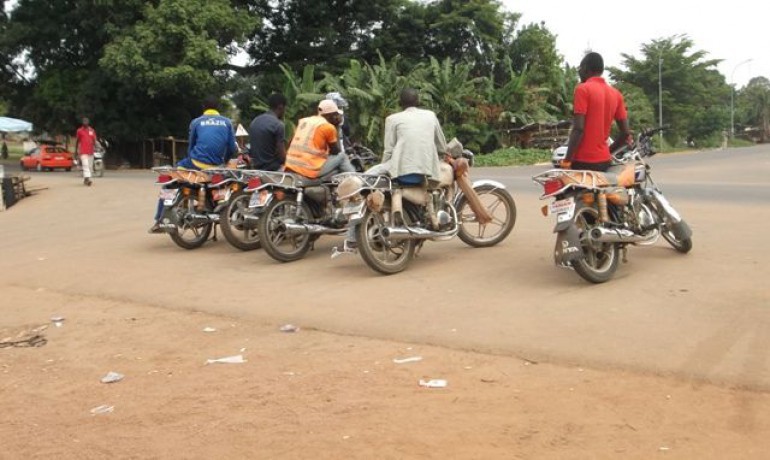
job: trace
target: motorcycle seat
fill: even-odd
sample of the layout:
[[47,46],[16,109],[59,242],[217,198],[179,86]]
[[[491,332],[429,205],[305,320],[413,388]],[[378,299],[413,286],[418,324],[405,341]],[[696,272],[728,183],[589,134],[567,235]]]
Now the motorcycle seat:
[[322,185],[327,182],[326,178],[313,178],[315,179],[307,178],[299,175],[296,184],[299,187],[313,187]]
[[202,171],[178,169],[178,170],[169,172],[169,175],[173,178],[180,181],[195,184],[200,184],[209,183],[211,180],[210,176],[206,173]]
[[634,164],[612,167],[606,172],[586,171],[578,170],[572,171],[562,176],[561,180],[565,184],[579,184],[587,186],[606,187],[620,187],[629,188],[634,185]]

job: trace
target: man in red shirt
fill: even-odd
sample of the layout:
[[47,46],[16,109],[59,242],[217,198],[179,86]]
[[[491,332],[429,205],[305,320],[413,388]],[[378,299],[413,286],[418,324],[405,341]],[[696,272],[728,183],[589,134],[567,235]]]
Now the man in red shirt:
[[78,129],[76,134],[75,153],[80,158],[84,180],[84,184],[88,186],[92,185],[91,177],[93,168],[95,146],[97,137],[95,130],[90,126],[88,118],[84,117],[82,120],[82,126]]
[[[628,125],[627,112],[622,95],[619,91],[607,84],[601,76],[604,70],[603,58],[599,53],[591,52],[584,57],[579,68],[580,83],[576,88],[574,96],[574,114],[572,130],[570,134],[567,153],[562,163],[562,168],[601,171],[606,171],[611,165],[611,151],[631,141],[631,136]],[[606,140],[609,136],[613,120],[616,121],[621,133],[612,146],[608,146]]]

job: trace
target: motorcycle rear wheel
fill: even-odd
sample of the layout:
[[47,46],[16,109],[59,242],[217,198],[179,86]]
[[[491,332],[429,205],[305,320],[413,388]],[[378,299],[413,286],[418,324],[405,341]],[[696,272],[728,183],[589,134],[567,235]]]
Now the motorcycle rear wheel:
[[[488,247],[496,245],[507,237],[515,226],[516,218],[516,206],[513,198],[506,190],[487,185],[474,188],[482,203],[493,218],[492,222],[482,225],[477,222],[476,217],[469,205],[468,200],[463,196],[458,203],[457,212],[460,226],[458,236],[463,242],[473,247]],[[495,233],[487,234],[488,228],[496,229]]]
[[172,210],[176,215],[176,229],[169,233],[170,237],[179,247],[190,250],[195,249],[203,245],[208,239],[213,228],[214,223],[208,223],[203,225],[195,226],[187,223],[185,219],[187,215],[195,212],[195,199],[191,196],[183,196]]
[[259,220],[257,224],[259,239],[264,250],[274,259],[281,262],[291,262],[303,258],[309,250],[313,241],[309,235],[288,236],[285,232],[281,230],[282,222],[286,221],[295,222],[308,222],[311,218],[311,213],[307,205],[302,203],[298,210],[298,203],[293,198],[284,200],[275,200],[270,203]]
[[599,213],[594,207],[584,207],[577,210],[574,221],[580,232],[581,247],[584,257],[572,262],[572,266],[579,275],[585,280],[596,284],[603,283],[610,280],[618,268],[620,256],[619,245],[614,243],[597,243],[590,240],[590,230],[597,226]]
[[258,229],[244,227],[244,216],[249,210],[248,206],[251,195],[242,193],[238,193],[232,197],[226,207],[221,211],[220,218],[220,224],[222,232],[228,242],[234,247],[243,251],[249,251],[259,249],[261,246]]
[[376,213],[368,209],[356,230],[356,235],[359,252],[367,265],[374,270],[383,274],[389,275],[401,272],[407,267],[414,255],[416,244],[416,240],[404,240],[396,243],[388,244],[382,235],[381,230],[388,224],[388,219],[382,217],[390,215],[388,211]]

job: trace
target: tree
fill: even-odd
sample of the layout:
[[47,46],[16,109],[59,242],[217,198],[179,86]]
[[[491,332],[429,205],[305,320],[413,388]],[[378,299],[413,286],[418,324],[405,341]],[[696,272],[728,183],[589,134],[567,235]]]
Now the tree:
[[428,26],[428,34],[425,38],[426,43],[425,47],[427,55],[442,59],[465,60],[474,67],[476,75],[487,75],[493,68],[504,41],[508,16],[503,10],[500,2],[496,0],[436,0],[427,4],[426,19]]
[[70,1],[64,0],[27,0],[18,3],[2,26],[4,30],[0,37],[0,54],[5,74],[3,92],[8,98],[13,111],[21,116],[34,122],[36,126],[52,132],[68,132],[74,129],[78,116],[84,114],[92,115],[100,109],[86,96],[94,94],[94,85],[103,79],[97,64],[104,45],[109,42],[111,33],[134,22],[140,15],[144,2],[137,0]]
[[[684,137],[707,138],[721,132],[725,125],[718,126],[713,123],[727,104],[730,89],[716,67],[720,60],[714,59],[706,59],[708,53],[704,51],[693,51],[694,43],[685,35],[658,39],[643,45],[641,49],[643,57],[639,59],[627,54],[622,55],[625,69],[611,68],[610,72],[616,81],[629,83],[641,88],[653,106],[658,106],[658,61],[662,58],[663,104],[663,121],[673,128],[666,135],[671,143],[676,143]],[[708,128],[704,130],[701,125],[692,122],[696,120],[708,121]]]
[[615,85],[623,96],[628,113],[629,126],[633,132],[638,133],[644,129],[656,126],[655,111],[647,96],[642,89],[630,83],[625,82],[621,82]]
[[530,84],[537,86],[543,86],[551,88],[556,88],[560,81],[563,71],[561,67],[563,59],[556,49],[556,36],[547,29],[544,23],[537,24],[533,23],[525,26],[516,32],[515,38],[507,47],[506,54],[510,57],[513,69],[519,72],[527,71]]
[[738,112],[743,122],[748,125],[752,125],[758,127],[760,132],[760,141],[764,143],[770,139],[770,80],[765,77],[755,77],[750,80],[747,86],[740,91],[737,98]]
[[274,71],[279,64],[284,64],[297,71],[311,64],[322,70],[333,72],[342,71],[349,59],[357,57],[362,53],[370,55],[372,50],[370,44],[385,24],[389,24],[400,8],[405,6],[408,0],[261,0],[244,0],[240,2],[245,5],[259,17],[264,18],[264,26],[253,34],[248,50],[251,61],[247,72]]
[[376,152],[382,152],[384,132],[384,121],[387,116],[400,110],[398,103],[399,95],[402,89],[408,86],[413,86],[416,82],[414,75],[421,67],[407,69],[400,56],[388,61],[381,55],[377,64],[362,63],[354,60],[349,62],[349,66],[341,77],[327,74],[326,81],[327,89],[342,92],[349,100],[350,106],[346,113],[346,118],[350,121],[353,132],[353,137],[371,148]]
[[19,2],[5,25],[0,45],[6,69],[11,68],[15,72],[7,93],[14,111],[44,130],[55,133],[72,132],[80,116],[89,115],[100,134],[115,141],[143,139],[147,137],[173,135],[185,137],[190,119],[199,113],[201,97],[208,91],[221,91],[228,74],[218,70],[226,67],[227,57],[234,52],[232,45],[243,38],[257,23],[254,17],[236,10],[229,0],[156,0],[152,1],[130,0],[28,0]]

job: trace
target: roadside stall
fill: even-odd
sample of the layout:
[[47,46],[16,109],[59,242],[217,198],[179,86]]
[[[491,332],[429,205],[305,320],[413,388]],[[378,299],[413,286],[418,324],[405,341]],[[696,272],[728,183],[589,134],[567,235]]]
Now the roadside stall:
[[[19,200],[27,195],[25,184],[29,177],[18,174],[6,174],[4,165],[0,163],[0,211],[3,211],[14,204]],[[0,117],[0,134],[2,137],[2,155],[3,159],[7,159],[8,153],[8,148],[6,142],[6,135],[9,133],[32,132],[33,127],[32,123],[18,119],[6,117]]]

